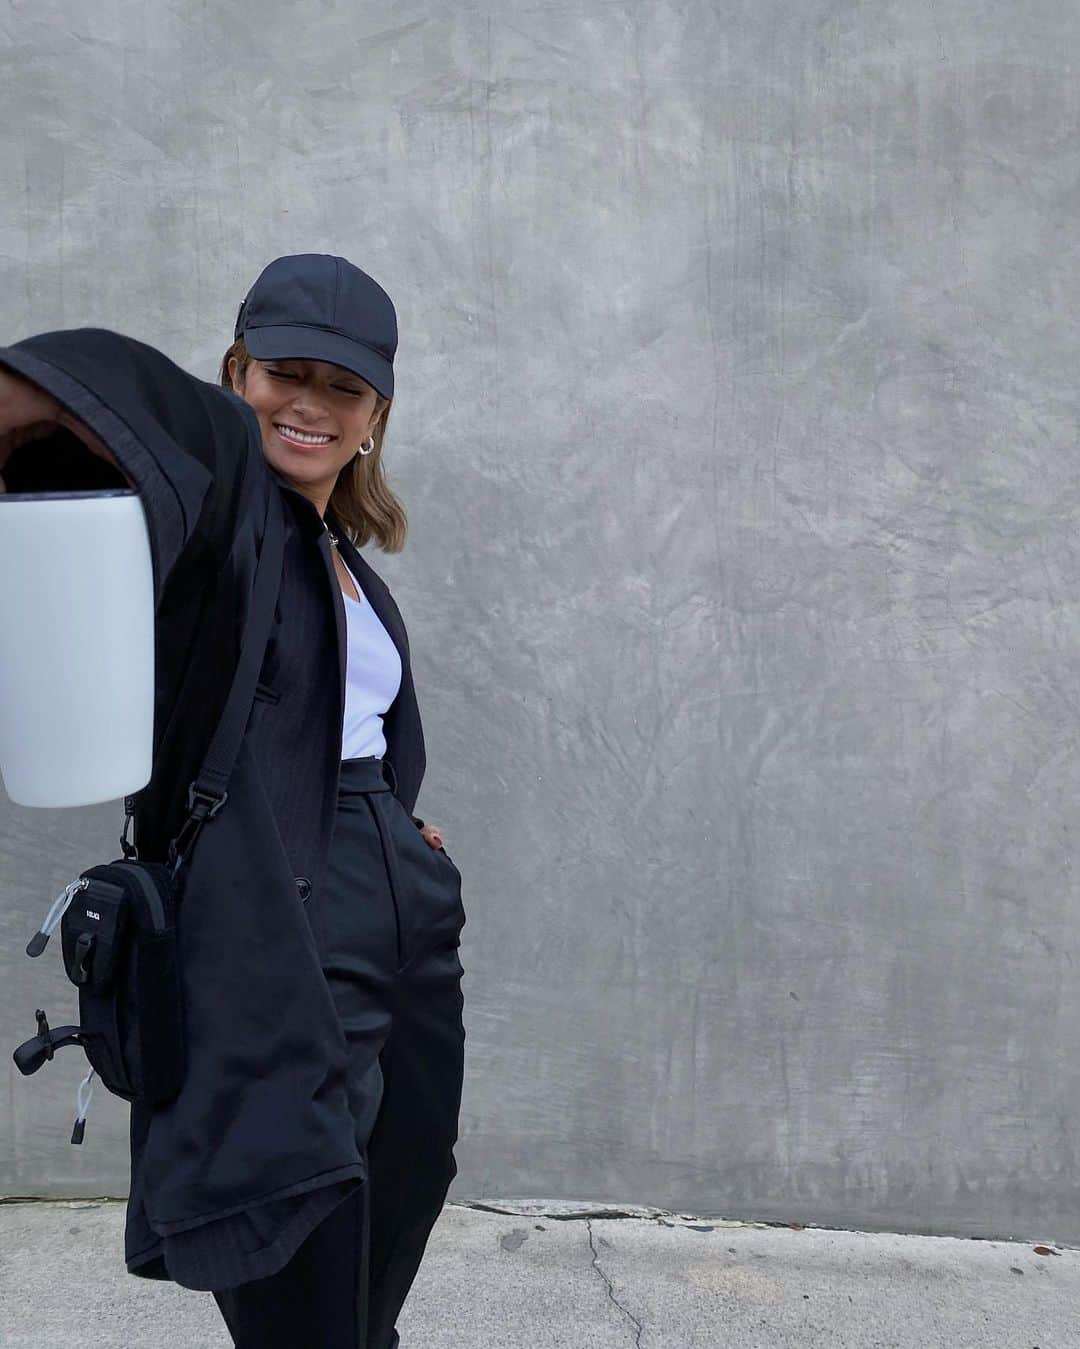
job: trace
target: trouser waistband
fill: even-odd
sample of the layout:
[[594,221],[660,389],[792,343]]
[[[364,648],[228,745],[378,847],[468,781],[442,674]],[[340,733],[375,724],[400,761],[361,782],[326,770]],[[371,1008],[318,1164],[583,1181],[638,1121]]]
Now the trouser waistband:
[[380,757],[376,756],[365,757],[342,760],[340,766],[339,795],[352,795],[376,792],[387,792],[392,790],[389,777],[393,773],[390,765]]

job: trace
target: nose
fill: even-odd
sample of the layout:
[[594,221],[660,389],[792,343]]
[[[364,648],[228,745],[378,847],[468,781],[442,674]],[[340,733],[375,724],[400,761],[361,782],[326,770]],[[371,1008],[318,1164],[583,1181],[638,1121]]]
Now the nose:
[[310,422],[316,422],[326,418],[326,408],[317,391],[309,386],[302,386],[296,390],[290,405],[295,413]]

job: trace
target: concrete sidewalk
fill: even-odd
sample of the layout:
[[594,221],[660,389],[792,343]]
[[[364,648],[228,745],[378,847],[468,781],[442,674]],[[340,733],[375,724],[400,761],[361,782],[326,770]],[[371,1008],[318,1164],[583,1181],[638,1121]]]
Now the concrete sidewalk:
[[[977,1349],[1076,1349],[1080,1344],[1080,1250],[1051,1245],[843,1232],[696,1219],[644,1209],[616,1218],[626,1210],[511,1201],[490,1207],[446,1206],[399,1324],[403,1349],[778,1349]],[[187,1349],[229,1349],[230,1342],[210,1295],[130,1277],[122,1266],[124,1203],[85,1201],[0,1204],[0,1345],[5,1349],[158,1349],[165,1343]]]

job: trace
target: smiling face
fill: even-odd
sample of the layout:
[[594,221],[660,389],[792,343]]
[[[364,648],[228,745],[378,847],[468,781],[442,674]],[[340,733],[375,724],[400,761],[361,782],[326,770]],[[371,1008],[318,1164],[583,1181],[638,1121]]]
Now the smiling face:
[[349,463],[376,426],[386,403],[364,379],[338,365],[309,359],[250,360],[241,385],[235,356],[229,363],[229,375],[235,391],[254,409],[261,427],[264,454],[273,469],[324,512],[340,470]]

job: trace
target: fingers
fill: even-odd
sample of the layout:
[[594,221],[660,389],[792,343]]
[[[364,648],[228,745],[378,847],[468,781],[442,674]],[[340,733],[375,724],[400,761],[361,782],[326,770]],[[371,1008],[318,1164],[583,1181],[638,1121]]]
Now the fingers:
[[31,441],[44,438],[53,433],[57,427],[56,421],[40,420],[12,427],[0,434],[0,471],[4,468],[10,456],[15,450]]
[[[0,433],[0,472],[15,449],[37,440],[48,438],[60,428],[67,429],[77,437],[89,452],[109,463],[120,471],[129,485],[136,486],[134,481],[101,439],[83,421],[57,406],[56,418],[36,420],[12,427]],[[6,487],[0,478],[0,491],[6,491]]]
[[5,461],[11,452],[30,441],[46,438],[55,432],[59,423],[55,418],[50,420],[39,420],[12,427],[0,435],[0,462]]
[[32,382],[7,370],[0,370],[0,471],[14,450],[27,443],[50,436],[60,427],[72,432],[89,451],[120,469],[119,464],[100,438],[80,419],[72,414],[54,398]]
[[91,452],[118,468],[121,467],[115,457],[102,440],[84,422],[66,411],[62,410],[58,418],[59,423],[78,437]]
[[55,422],[63,411],[55,399],[30,381],[9,371],[0,370],[0,432],[6,433],[15,427],[42,421]]

